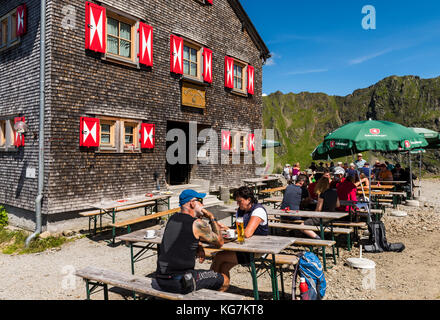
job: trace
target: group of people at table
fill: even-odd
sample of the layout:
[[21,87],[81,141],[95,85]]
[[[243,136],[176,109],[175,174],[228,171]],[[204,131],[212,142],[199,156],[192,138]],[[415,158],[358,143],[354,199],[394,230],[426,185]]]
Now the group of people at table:
[[342,180],[350,176],[354,178],[354,182],[357,186],[361,185],[365,187],[369,187],[369,174],[371,179],[371,180],[380,182],[401,181],[405,182],[409,184],[411,175],[413,180],[417,178],[415,175],[410,173],[410,168],[402,168],[400,163],[392,164],[387,161],[381,163],[378,159],[372,167],[370,167],[370,163],[363,159],[361,152],[357,156],[357,160],[350,164],[339,162],[335,166],[334,162],[326,163],[320,162],[318,166],[313,162],[307,170],[301,171],[300,164],[296,162],[292,168],[290,164],[286,164],[283,170],[283,175],[289,184],[296,182],[297,178],[300,174],[306,175],[310,184],[317,181],[319,176],[323,173],[342,174]]
[[[198,257],[200,262],[205,261],[205,252],[201,242],[207,243],[216,248],[221,248],[225,243],[224,232],[231,228],[217,221],[213,213],[203,207],[203,199],[206,194],[187,189],[180,194],[179,199],[181,211],[170,217],[163,233],[161,245],[158,252],[156,278],[158,285],[165,291],[179,293],[186,293],[204,288],[214,290],[225,291],[229,288],[230,280],[230,270],[237,265],[248,265],[250,261],[250,254],[245,252],[223,251],[217,252],[213,258],[210,270],[195,270],[195,262]],[[359,153],[358,160],[349,167],[344,167],[341,162],[331,170],[321,166],[313,169],[314,163],[307,172],[302,173],[298,163],[293,167],[297,170],[288,172],[295,177],[286,188],[280,208],[286,210],[310,210],[328,212],[339,210],[348,212],[349,206],[340,206],[340,200],[357,200],[357,185],[366,184],[368,179],[362,168],[368,168],[368,164]],[[264,206],[258,202],[253,189],[245,185],[237,189],[233,195],[238,207],[236,216],[244,219],[244,237],[249,238],[253,236],[269,236],[268,214]],[[375,167],[381,169],[372,172],[378,179],[385,178],[385,170],[391,169],[380,164]],[[301,230],[305,235],[311,238],[321,239],[313,230]],[[402,175],[404,171],[397,164],[391,171],[396,179],[398,174]],[[307,225],[319,225],[319,219],[310,218],[302,222]],[[297,219],[296,217],[283,217],[282,220]],[[361,171],[360,175],[352,172],[357,170]]]
[[[195,262],[198,257],[200,262],[205,261],[205,252],[201,242],[207,243],[216,248],[221,248],[225,242],[223,233],[230,228],[219,222],[212,213],[203,207],[203,199],[207,194],[188,189],[180,193],[179,200],[181,211],[170,217],[165,228],[158,254],[156,276],[157,282],[161,289],[168,292],[181,293],[188,293],[195,290],[206,289],[226,291],[230,283],[230,270],[237,265],[248,265],[251,259],[250,254],[245,252],[223,251],[217,252],[213,259],[210,270],[195,270]],[[268,216],[265,208],[258,202],[252,188],[244,186],[236,190],[233,195],[238,204],[237,217],[242,217],[244,222],[244,237],[249,238],[255,235],[264,236],[269,236]]]

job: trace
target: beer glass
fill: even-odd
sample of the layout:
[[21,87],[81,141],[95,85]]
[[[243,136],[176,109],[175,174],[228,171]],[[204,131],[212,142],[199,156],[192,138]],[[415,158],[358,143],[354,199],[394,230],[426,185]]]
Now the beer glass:
[[243,244],[245,240],[244,233],[244,222],[242,217],[237,217],[236,221],[237,231],[237,239],[238,243]]

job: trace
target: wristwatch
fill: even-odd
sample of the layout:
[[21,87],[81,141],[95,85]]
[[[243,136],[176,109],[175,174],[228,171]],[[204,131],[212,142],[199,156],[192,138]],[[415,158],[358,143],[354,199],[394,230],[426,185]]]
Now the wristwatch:
[[210,219],[211,222],[218,221],[216,218],[212,218],[214,219]]

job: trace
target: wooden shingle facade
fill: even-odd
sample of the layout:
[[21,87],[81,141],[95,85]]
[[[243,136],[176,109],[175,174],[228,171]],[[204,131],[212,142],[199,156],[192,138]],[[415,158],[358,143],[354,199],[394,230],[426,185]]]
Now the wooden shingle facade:
[[[240,152],[240,142],[246,150],[249,136],[239,137],[262,127],[262,65],[269,56],[269,52],[241,6],[238,0],[192,0],[167,1],[159,0],[108,0],[92,2],[81,0],[47,0],[45,118],[45,177],[43,207],[44,224],[76,216],[79,211],[89,209],[87,204],[107,199],[113,199],[142,194],[156,188],[156,177],[162,189],[167,184],[189,183],[193,179],[206,179],[214,186],[240,184],[241,179],[255,176],[256,163],[220,164],[221,144],[219,139],[218,152],[219,164],[208,164],[169,165],[166,158],[167,149],[173,142],[166,139],[171,129],[180,129],[187,133],[197,124],[197,132],[211,127],[221,137],[222,131],[237,133],[233,145],[243,159],[247,152]],[[30,226],[34,218],[37,179],[32,177],[33,170],[38,171],[39,81],[39,46],[40,0],[8,0],[0,7],[0,17],[5,17],[22,4],[26,6],[26,32],[0,49],[0,119],[4,125],[4,135],[15,134],[13,127],[14,118],[24,117],[29,129],[24,135],[24,146],[14,146],[12,137],[0,146],[0,204],[5,204],[15,216],[19,225]],[[173,38],[181,39],[182,55],[177,57],[183,74],[173,69]],[[140,142],[145,124],[149,128],[154,127],[154,145],[145,145]],[[232,88],[227,87],[227,58],[233,58]],[[140,26],[147,26],[152,32],[151,39],[139,37]],[[207,74],[204,56],[211,53],[212,67]],[[100,120],[95,132],[90,123],[81,122],[84,118]],[[147,46],[152,58],[144,60],[139,51]],[[89,6],[103,10],[104,17],[97,11],[86,14]],[[98,140],[98,147],[89,147],[87,139]],[[251,89],[248,84],[251,69],[253,80]],[[99,51],[100,44],[105,46],[104,53]],[[232,157],[232,150],[227,154]]]

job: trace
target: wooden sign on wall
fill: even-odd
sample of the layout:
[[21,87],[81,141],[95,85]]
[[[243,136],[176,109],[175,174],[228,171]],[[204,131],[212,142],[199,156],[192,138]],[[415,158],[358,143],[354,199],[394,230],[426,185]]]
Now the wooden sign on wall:
[[191,84],[187,83],[183,83],[182,88],[182,105],[187,106],[199,108],[206,108],[205,90],[204,88]]

